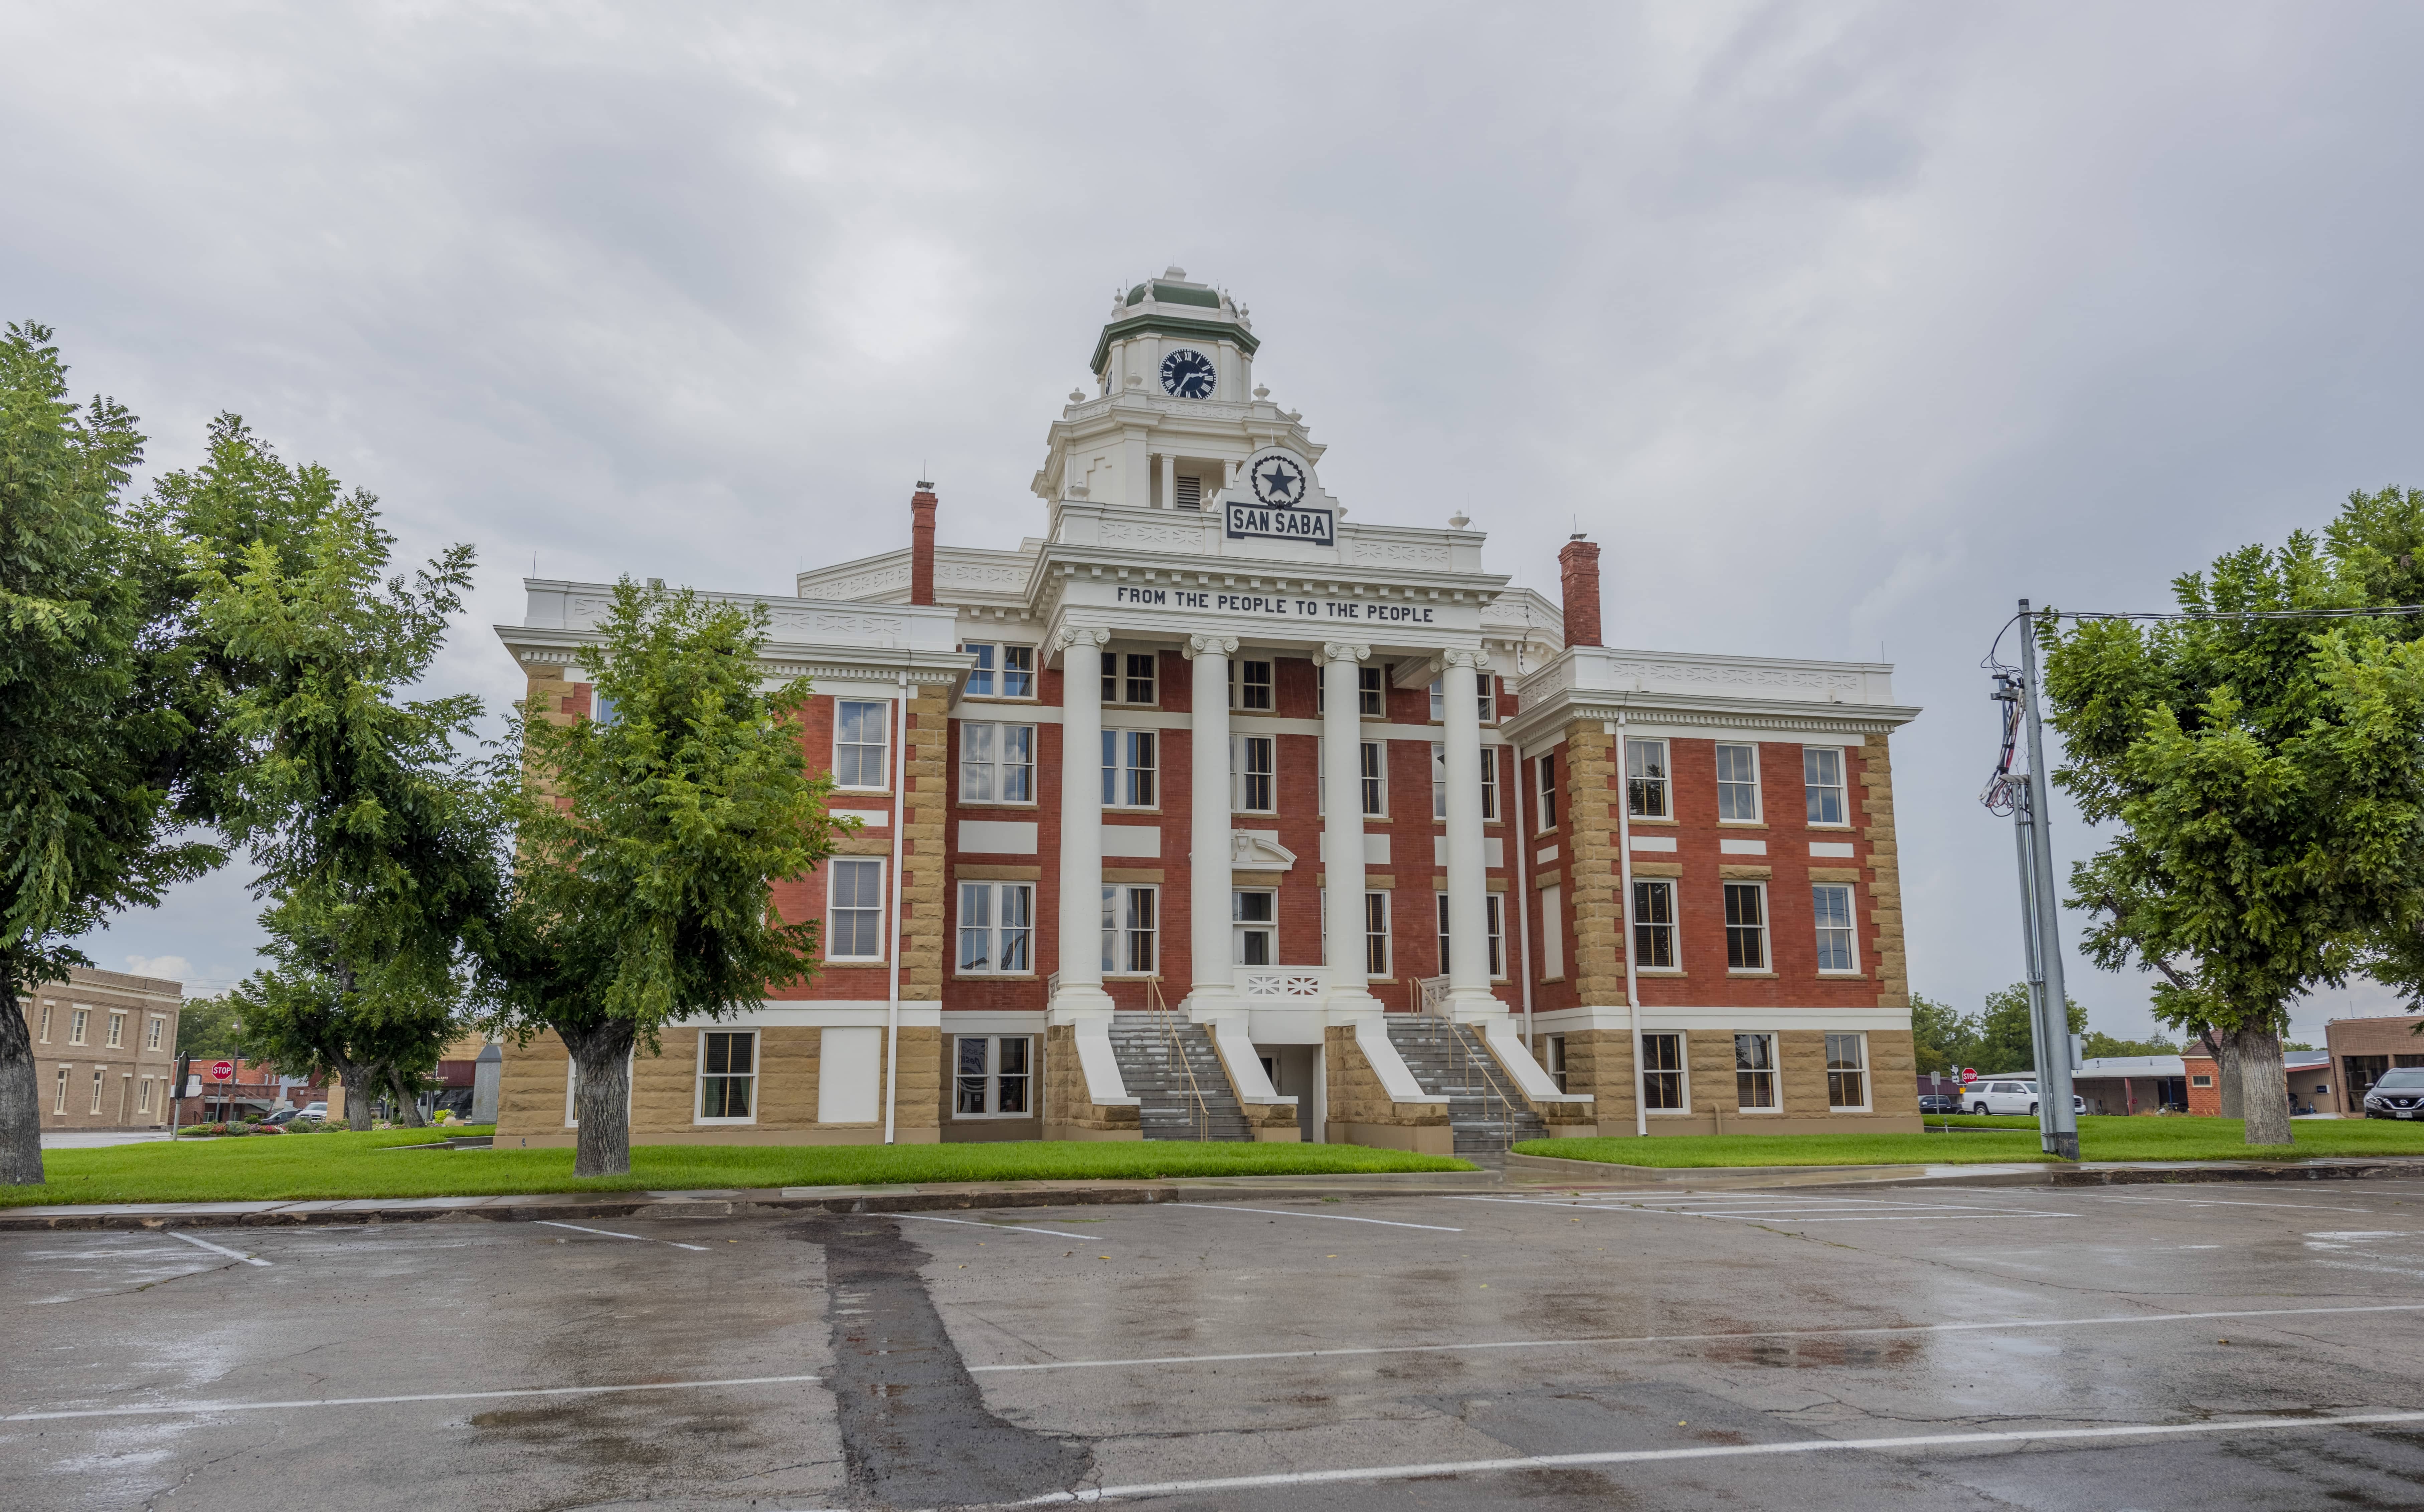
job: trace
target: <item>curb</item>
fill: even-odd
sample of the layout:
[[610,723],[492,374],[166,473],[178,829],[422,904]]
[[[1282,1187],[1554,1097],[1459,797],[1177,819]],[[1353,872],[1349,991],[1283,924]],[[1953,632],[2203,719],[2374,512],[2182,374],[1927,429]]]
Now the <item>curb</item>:
[[1635,1189],[1682,1186],[1787,1186],[1799,1187],[1955,1186],[2075,1187],[2134,1185],[2424,1178],[2424,1157],[2340,1157],[2297,1162],[2246,1162],[2059,1164],[1952,1166],[1636,1167],[1509,1153],[1507,1173],[1530,1185],[1579,1182]]

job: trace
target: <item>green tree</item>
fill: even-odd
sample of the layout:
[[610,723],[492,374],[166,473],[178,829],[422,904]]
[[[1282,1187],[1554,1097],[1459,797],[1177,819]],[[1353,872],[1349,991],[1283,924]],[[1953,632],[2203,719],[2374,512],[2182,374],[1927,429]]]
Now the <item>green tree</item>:
[[[2031,1022],[2029,987],[2023,981],[1986,995],[1977,1024],[1976,1068],[1984,1074],[2032,1074],[2034,1066],[2034,1040]],[[2067,1025],[2070,1033],[2081,1033],[2086,1027],[2086,1011],[2074,1000],[2067,1002]]]
[[144,446],[134,415],[106,397],[74,405],[48,327],[11,324],[0,341],[0,1183],[41,1182],[37,1080],[19,990],[92,963],[70,944],[126,907],[155,905],[170,884],[202,874],[225,859],[219,848],[184,832],[213,819],[212,689],[183,673],[177,638],[161,630],[178,595],[179,554],[154,520],[123,498]]
[[178,1055],[215,1058],[234,1057],[239,1047],[238,1004],[229,993],[211,996],[185,999],[181,1010],[175,1048]]
[[2180,1047],[2176,1042],[2163,1040],[2128,1041],[2097,1031],[2091,1031],[2084,1034],[2082,1054],[2085,1058],[2106,1058],[2171,1056],[2180,1054]]
[[[2424,653],[2412,620],[2363,616],[2362,610],[2416,597],[2415,544],[2424,533],[2424,493],[2397,489],[2354,497],[2321,542],[2301,531],[2278,549],[2250,546],[2175,581],[2176,601],[2192,617],[2169,622],[2082,621],[2065,634],[2049,616],[2033,627],[2046,651],[2045,691],[2069,763],[2054,774],[2090,823],[2117,831],[2098,852],[2073,867],[2070,905],[2096,915],[2084,949],[2106,970],[2132,963],[2161,975],[2153,1000],[2159,1020],[2197,1037],[2222,1068],[2225,1114],[2243,1110],[2249,1144],[2288,1144],[2290,1135],[2279,1042],[2291,1000],[2367,970],[2414,994],[2424,979],[2424,771],[2414,734],[2424,718]],[[2252,613],[2331,611],[2356,617],[2261,620]]]
[[[425,676],[470,580],[471,549],[456,545],[413,577],[383,579],[394,541],[378,523],[375,499],[314,466],[291,469],[232,420],[221,424],[206,469],[166,484],[186,531],[198,637],[231,672],[230,731],[248,756],[224,804],[224,828],[259,864],[276,966],[246,988],[249,1044],[285,1064],[330,1074],[344,1087],[350,1124],[367,1129],[374,1099],[431,1066],[453,1030],[463,936],[497,907],[502,883],[498,820],[484,768],[467,753],[481,706],[470,694],[413,701],[401,695]],[[258,528],[263,518],[284,522],[274,535]]]
[[721,1018],[814,971],[816,923],[782,921],[772,903],[772,883],[800,877],[831,853],[834,835],[823,805],[830,779],[808,774],[795,714],[808,692],[805,678],[761,692],[758,655],[767,636],[768,612],[625,582],[619,583],[598,646],[585,653],[598,692],[615,711],[611,723],[565,719],[555,710],[524,708],[516,725],[526,758],[514,791],[518,862],[510,906],[483,943],[496,1023],[522,1042],[545,1029],[561,1037],[577,1069],[577,1175],[627,1172],[629,1058],[636,1047],[656,1053],[662,1026],[677,1018]]
[[1962,1068],[1975,1066],[1980,1037],[1975,1015],[1963,1015],[1952,1007],[1914,993],[1911,996],[1911,1012],[1917,1070],[1923,1074],[1956,1075]]

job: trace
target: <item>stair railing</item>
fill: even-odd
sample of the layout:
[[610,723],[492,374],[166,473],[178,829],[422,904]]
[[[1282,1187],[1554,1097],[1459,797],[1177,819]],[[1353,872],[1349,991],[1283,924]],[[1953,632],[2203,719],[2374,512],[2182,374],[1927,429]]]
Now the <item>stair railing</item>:
[[1193,1110],[1191,1118],[1197,1142],[1208,1142],[1210,1119],[1208,1101],[1197,1079],[1174,1011],[1159,990],[1160,978],[1156,975],[1146,979],[1147,1011],[1185,1078],[1185,1097]]
[[1486,1114],[1495,1103],[1498,1122],[1507,1127],[1506,1147],[1510,1150],[1514,1141],[1515,1098],[1501,1077],[1486,1044],[1480,1043],[1479,1033],[1450,1022],[1443,1026],[1454,1038],[1463,1064],[1466,1092],[1483,1102]]

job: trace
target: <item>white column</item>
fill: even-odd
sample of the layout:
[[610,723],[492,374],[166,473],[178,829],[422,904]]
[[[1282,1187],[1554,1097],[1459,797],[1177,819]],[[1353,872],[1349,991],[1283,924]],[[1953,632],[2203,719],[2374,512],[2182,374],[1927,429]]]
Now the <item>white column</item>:
[[1175,509],[1175,457],[1173,454],[1165,453],[1160,455],[1160,507],[1166,510]]
[[1114,1006],[1102,986],[1100,902],[1102,879],[1100,651],[1109,637],[1105,629],[1070,628],[1059,633],[1062,653],[1062,725],[1058,983],[1048,1009],[1053,1023],[1108,1014]]
[[1192,661],[1190,869],[1191,982],[1188,1005],[1191,1013],[1201,1013],[1233,994],[1230,931],[1232,850],[1228,700],[1229,660],[1239,645],[1235,637],[1191,636],[1184,652]]
[[1377,1010],[1381,1006],[1369,991],[1364,952],[1364,828],[1361,802],[1359,670],[1369,654],[1369,645],[1333,643],[1322,646],[1323,676],[1324,920],[1329,950],[1330,1009]]
[[1485,651],[1453,650],[1444,654],[1442,679],[1444,724],[1449,944],[1449,1010],[1459,1017],[1499,1008],[1491,989],[1487,932],[1485,849],[1481,802],[1477,670],[1488,662]]

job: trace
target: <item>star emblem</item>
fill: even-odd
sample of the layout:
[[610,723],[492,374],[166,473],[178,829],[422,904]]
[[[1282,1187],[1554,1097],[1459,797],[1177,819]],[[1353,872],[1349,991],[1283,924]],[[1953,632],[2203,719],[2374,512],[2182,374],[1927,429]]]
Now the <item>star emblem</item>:
[[1281,463],[1275,461],[1268,471],[1261,475],[1270,496],[1281,498],[1292,497],[1292,492],[1300,480]]

